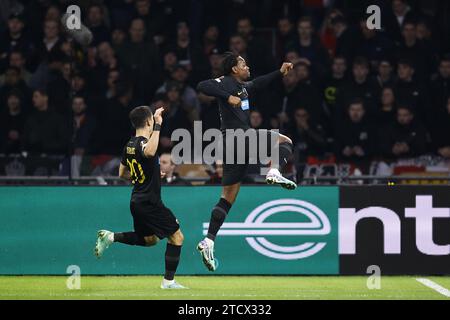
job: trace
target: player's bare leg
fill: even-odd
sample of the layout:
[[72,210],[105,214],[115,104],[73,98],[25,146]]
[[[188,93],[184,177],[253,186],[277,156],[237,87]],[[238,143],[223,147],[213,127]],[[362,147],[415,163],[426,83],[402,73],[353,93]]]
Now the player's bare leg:
[[239,183],[228,186],[224,186],[220,200],[212,210],[210,222],[207,237],[198,244],[197,249],[200,253],[202,257],[204,265],[209,269],[207,270],[214,271],[218,268],[218,260],[214,256],[214,242],[217,234],[220,228],[225,220],[228,213],[232,205],[235,201],[237,197],[240,187],[240,183]]
[[154,235],[147,236],[143,237],[132,231],[128,232],[124,232],[116,233],[106,230],[99,230],[97,233],[97,239],[96,244],[94,250],[94,254],[97,258],[101,258],[104,252],[112,243],[117,242],[133,246],[143,246],[148,247],[156,245],[158,243],[159,239]]
[[279,185],[284,188],[289,190],[293,190],[297,187],[296,183],[282,176],[279,170],[283,166],[287,165],[289,157],[292,155],[292,151],[293,147],[292,140],[286,136],[280,134],[278,137],[279,161],[281,163],[277,164],[271,163],[271,168],[266,176],[266,183],[274,185]]
[[178,265],[180,258],[181,250],[184,239],[184,236],[179,228],[175,233],[168,237],[167,245],[165,255],[165,274],[163,280],[161,284],[161,289],[187,289],[187,288],[176,282],[174,278]]

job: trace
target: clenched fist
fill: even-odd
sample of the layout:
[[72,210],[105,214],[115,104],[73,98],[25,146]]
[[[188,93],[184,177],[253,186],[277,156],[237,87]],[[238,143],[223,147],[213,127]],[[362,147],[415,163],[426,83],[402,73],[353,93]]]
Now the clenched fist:
[[230,95],[229,99],[228,97],[228,102],[231,106],[236,107],[240,107],[241,105],[241,99],[238,97]]
[[291,63],[284,62],[281,67],[280,70],[280,72],[284,75],[282,76],[286,76],[289,72],[290,71],[293,69],[293,64]]

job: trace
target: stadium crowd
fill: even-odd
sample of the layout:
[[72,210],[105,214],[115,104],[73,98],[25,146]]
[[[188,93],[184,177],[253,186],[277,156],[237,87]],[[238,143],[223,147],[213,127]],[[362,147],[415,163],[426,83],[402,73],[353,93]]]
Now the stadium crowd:
[[[202,120],[203,130],[219,127],[218,107],[214,99],[198,93],[196,87],[199,81],[220,76],[221,54],[226,51],[237,52],[248,61],[253,78],[274,70],[284,61],[294,62],[295,70],[254,97],[251,103],[251,125],[255,128],[275,128],[292,137],[300,161],[306,160],[306,156],[322,157],[332,153],[338,160],[355,161],[378,158],[394,159],[429,154],[450,158],[450,9],[448,1],[344,1],[306,0],[300,1],[238,0],[140,0],[76,1],[82,8],[82,20],[93,32],[94,40],[85,51],[65,36],[60,25],[60,18],[70,1],[33,0],[29,1],[7,0],[0,4],[0,153],[11,154],[26,152],[30,154],[120,155],[124,144],[132,133],[127,113],[134,107],[140,105],[164,105],[166,109],[161,138],[162,151],[171,150],[171,132],[177,128],[191,129],[195,120]],[[365,9],[368,4],[379,4],[382,14],[382,30],[371,30],[367,27]]]

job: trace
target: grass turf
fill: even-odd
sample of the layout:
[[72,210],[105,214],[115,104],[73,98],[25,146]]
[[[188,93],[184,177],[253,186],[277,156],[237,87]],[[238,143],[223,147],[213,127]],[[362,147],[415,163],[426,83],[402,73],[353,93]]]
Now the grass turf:
[[[349,299],[353,300],[376,299],[450,299],[414,280],[418,277],[381,277],[381,290],[369,290],[366,285],[367,277],[309,277],[293,276],[289,277],[233,276],[178,276],[177,281],[191,289],[172,291],[159,289],[161,277],[157,276],[81,276],[81,290],[68,290],[66,286],[67,277],[59,276],[0,276],[0,299],[138,299],[191,299],[200,300],[215,299],[238,300],[242,299],[249,300],[279,299],[283,300],[324,299]],[[444,287],[450,290],[450,277],[425,277]]]

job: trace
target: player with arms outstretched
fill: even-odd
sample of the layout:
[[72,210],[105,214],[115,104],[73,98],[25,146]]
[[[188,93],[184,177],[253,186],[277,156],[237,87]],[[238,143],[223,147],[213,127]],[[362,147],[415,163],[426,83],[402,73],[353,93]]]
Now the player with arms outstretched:
[[[256,78],[252,81],[246,81],[250,76],[250,71],[244,58],[228,51],[224,55],[222,66],[224,76],[216,79],[207,80],[199,83],[197,89],[204,94],[218,99],[221,124],[221,129],[223,133],[223,142],[227,141],[226,136],[230,130],[241,129],[245,131],[250,129],[249,118],[250,107],[248,97],[257,90],[266,88],[270,82],[288,74],[293,68],[293,63],[283,63],[280,70]],[[214,257],[214,244],[215,238],[238,194],[241,183],[247,172],[248,164],[227,163],[228,159],[223,163],[222,193],[221,198],[212,211],[207,237],[198,244],[197,249],[201,254],[205,266],[211,271],[215,271],[217,267],[217,261]],[[267,134],[267,141],[271,141],[271,136],[275,134],[278,145],[280,164],[273,164],[266,177],[266,183],[279,185],[290,190],[297,188],[295,183],[283,177],[278,169],[280,165],[285,165],[292,154],[292,141],[287,137],[269,130],[258,130],[258,135]],[[248,150],[235,150],[239,152],[248,152]],[[229,151],[225,146],[224,154]],[[248,144],[244,147],[248,149]]]
[[161,285],[161,289],[186,289],[173,279],[180,259],[181,248],[183,243],[183,235],[179,227],[178,221],[172,212],[163,203],[161,199],[161,174],[157,151],[162,120],[163,108],[156,109],[154,116],[149,106],[141,106],[132,110],[129,116],[132,124],[136,130],[135,136],[130,139],[124,148],[121,163],[119,169],[119,176],[124,179],[129,180],[134,184],[130,204],[130,208],[134,224],[134,231],[115,233],[105,230],[98,231],[96,244],[94,252],[99,259],[105,251],[114,241],[133,246],[151,246],[156,245],[159,239],[168,238],[165,256],[165,274]]

